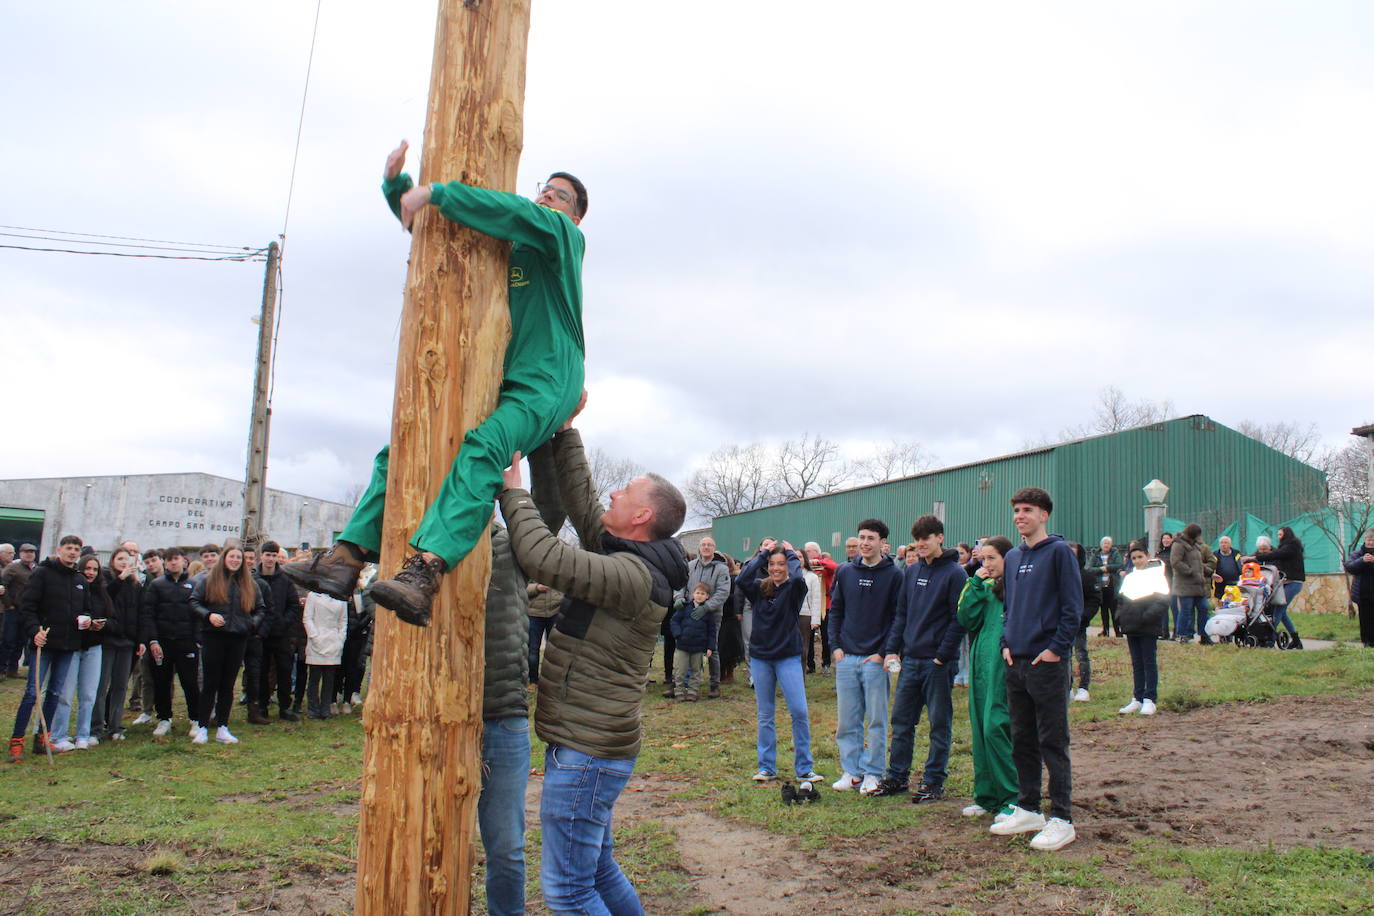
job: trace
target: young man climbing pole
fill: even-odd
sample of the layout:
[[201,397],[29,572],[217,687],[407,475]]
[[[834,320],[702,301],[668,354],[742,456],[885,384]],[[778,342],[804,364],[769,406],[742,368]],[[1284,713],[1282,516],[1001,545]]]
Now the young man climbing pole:
[[[411,624],[427,626],[439,579],[471,550],[491,520],[494,499],[502,487],[502,473],[514,452],[527,454],[549,439],[576,407],[583,390],[585,349],[582,324],[581,267],[585,244],[579,225],[588,210],[587,190],[577,178],[563,171],[552,174],[533,201],[516,195],[452,182],[416,187],[402,170],[408,145],[405,141],[387,157],[382,188],[389,205],[407,230],[423,207],[435,205],[444,217],[485,234],[512,242],[509,259],[509,302],[511,329],[498,404],[489,417],[467,434],[441,488],[409,542],[414,551],[394,578],[372,584],[372,598]],[[371,481],[348,524],[330,551],[311,559],[286,564],[282,570],[301,587],[349,600],[364,562],[377,557],[381,542],[389,445],[377,454]]]

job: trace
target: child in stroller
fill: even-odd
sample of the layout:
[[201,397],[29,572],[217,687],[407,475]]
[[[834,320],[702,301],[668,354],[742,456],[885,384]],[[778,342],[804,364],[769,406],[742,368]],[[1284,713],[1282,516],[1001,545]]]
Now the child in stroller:
[[1230,639],[1238,647],[1274,647],[1285,650],[1291,646],[1291,637],[1285,629],[1275,627],[1273,608],[1284,601],[1283,578],[1277,567],[1251,562],[1244,565],[1238,585],[1227,588],[1221,604],[1207,626],[1209,635]]

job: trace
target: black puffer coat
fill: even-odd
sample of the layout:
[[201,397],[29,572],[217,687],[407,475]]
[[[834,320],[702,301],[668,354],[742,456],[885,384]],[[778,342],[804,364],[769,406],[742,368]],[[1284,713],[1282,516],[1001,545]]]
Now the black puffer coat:
[[85,578],[74,568],[68,567],[55,557],[50,557],[39,563],[34,569],[20,598],[19,610],[21,625],[25,640],[30,643],[40,628],[48,628],[45,647],[57,651],[80,651],[83,646],[83,632],[77,627],[77,616],[92,614],[91,593]]

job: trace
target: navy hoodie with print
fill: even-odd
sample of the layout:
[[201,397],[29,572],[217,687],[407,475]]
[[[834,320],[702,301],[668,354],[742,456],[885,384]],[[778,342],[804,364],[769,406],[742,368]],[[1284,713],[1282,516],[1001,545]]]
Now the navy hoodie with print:
[[902,580],[902,572],[889,557],[884,556],[873,566],[864,565],[861,558],[838,567],[832,589],[828,622],[830,645],[850,655],[865,657],[881,653],[894,614]]
[[958,600],[968,576],[958,561],[957,550],[947,548],[932,564],[923,559],[903,569],[903,580],[893,621],[886,640],[885,654],[918,659],[938,659],[944,664],[958,659],[960,642],[966,631],[956,620]]
[[767,660],[777,660],[801,655],[803,648],[797,622],[801,607],[808,594],[797,553],[786,550],[789,576],[770,597],[763,596],[760,585],[767,572],[768,555],[760,551],[741,570],[737,579],[737,587],[751,602],[753,609],[753,623],[747,653],[752,657]]
[[1049,535],[1032,548],[1023,543],[1007,554],[1005,562],[1004,587],[1005,624],[1002,644],[1015,658],[1033,658],[1046,649],[1063,658],[1069,655],[1083,615],[1083,593],[1079,566],[1076,556],[1061,535]]

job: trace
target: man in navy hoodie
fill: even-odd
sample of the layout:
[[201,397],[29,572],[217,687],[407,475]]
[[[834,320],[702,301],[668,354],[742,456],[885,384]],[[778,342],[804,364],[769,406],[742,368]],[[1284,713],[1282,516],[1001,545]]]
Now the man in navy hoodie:
[[886,759],[886,733],[890,684],[881,653],[895,610],[903,576],[890,557],[881,556],[881,543],[889,534],[888,526],[879,519],[868,519],[858,524],[858,552],[854,560],[837,567],[827,626],[835,669],[838,721],[835,735],[844,772],[833,786],[838,791],[858,788],[863,795],[876,792]]
[[896,795],[908,788],[915,733],[923,706],[927,709],[930,723],[930,746],[921,780],[911,797],[915,804],[942,798],[951,740],[952,710],[952,685],[964,629],[956,620],[957,603],[967,578],[954,549],[944,549],[944,524],[932,514],[919,517],[912,526],[916,561],[909,552],[894,616],[885,641],[886,665],[902,659],[893,703],[892,736],[887,772],[874,795]]
[[[1024,540],[1005,557],[1004,592],[1005,618],[1002,655],[1007,664],[1006,683],[1014,762],[1018,775],[1019,799],[1010,816],[989,828],[993,834],[1002,835],[1039,831],[1031,841],[1032,848],[1054,851],[1072,842],[1076,836],[1071,813],[1071,775],[1067,702],[1071,663],[1068,657],[1082,617],[1083,599],[1080,569],[1075,555],[1063,538],[1046,532],[1053,504],[1049,493],[1038,487],[1024,487],[1012,497],[1013,521]],[[1042,761],[1049,774],[1051,817],[1047,823],[1041,812]]]

